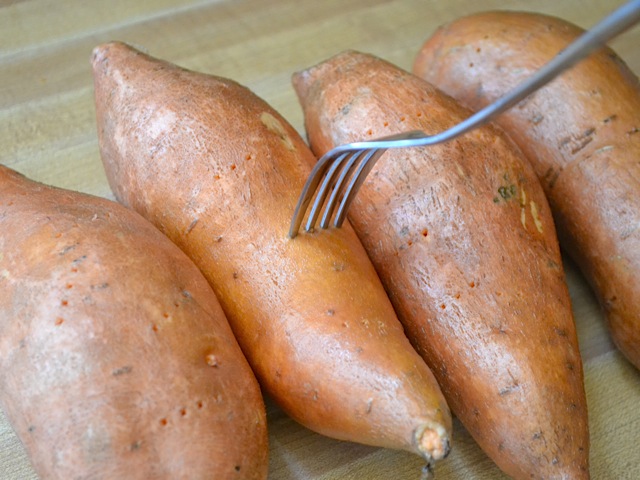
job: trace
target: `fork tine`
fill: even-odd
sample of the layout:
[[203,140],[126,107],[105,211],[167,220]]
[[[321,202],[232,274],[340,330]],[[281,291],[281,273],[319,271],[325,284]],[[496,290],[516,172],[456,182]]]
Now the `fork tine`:
[[320,225],[321,228],[327,228],[329,225],[330,219],[342,191],[345,180],[349,177],[361,156],[366,151],[362,150],[352,152],[349,159],[343,167],[338,178],[334,183],[333,189],[329,198],[325,206],[324,213],[321,220]]
[[289,231],[289,237],[293,238],[297,235],[305,215],[308,206],[312,199],[318,185],[329,166],[333,156],[329,155],[325,155],[315,164],[302,190],[295,208]]
[[368,150],[364,158],[353,176],[346,189],[345,193],[339,206],[334,221],[334,227],[341,227],[346,217],[346,213],[355,196],[366,177],[372,169],[379,158],[387,149],[382,148]]
[[346,152],[333,158],[333,160],[324,174],[324,176],[315,196],[315,199],[310,211],[305,228],[306,232],[312,230],[315,224],[332,182],[333,178],[343,162],[347,157],[351,155],[351,152]]

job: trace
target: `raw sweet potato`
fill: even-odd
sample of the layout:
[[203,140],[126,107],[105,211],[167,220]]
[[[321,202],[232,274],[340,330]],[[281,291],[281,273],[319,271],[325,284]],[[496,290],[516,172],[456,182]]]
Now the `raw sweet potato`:
[[268,464],[266,414],[258,383],[234,337],[218,301],[203,275],[184,253],[141,216],[112,201],[47,186],[29,180],[6,167],[0,165],[0,403],[29,454],[36,472],[43,478],[76,479],[266,479]]
[[310,150],[293,128],[264,101],[234,81],[185,70],[149,56],[118,42],[96,47],[93,56],[96,108],[101,152],[109,181],[117,198],[153,222],[193,259],[213,286],[241,346],[263,387],[293,419],[318,432],[340,439],[415,452],[428,460],[442,458],[448,453],[451,422],[449,410],[430,370],[411,346],[374,269],[351,227],[325,235],[305,235],[292,242],[288,237],[288,225],[299,192],[315,159]]
[[[573,317],[553,221],[539,181],[519,150],[497,129],[487,126],[440,146],[387,151],[371,171],[350,209],[350,219],[378,271],[411,341],[433,370],[454,413],[497,465],[514,478],[587,478],[589,438],[582,366]],[[420,79],[380,59],[357,52],[345,52],[293,76],[293,82],[300,99],[311,146],[318,156],[336,145],[413,130],[437,133],[468,117],[467,110]]]
[[[640,268],[640,86],[636,76],[610,48],[603,48],[495,120],[523,150],[541,180],[555,219],[561,246],[576,262],[593,288],[605,313],[613,340],[631,362],[640,369],[640,284],[636,281]],[[414,71],[471,108],[478,109],[500,97],[539,68],[582,33],[581,29],[562,20],[539,14],[519,12],[486,12],[459,19],[441,28],[424,44],[415,61]]]

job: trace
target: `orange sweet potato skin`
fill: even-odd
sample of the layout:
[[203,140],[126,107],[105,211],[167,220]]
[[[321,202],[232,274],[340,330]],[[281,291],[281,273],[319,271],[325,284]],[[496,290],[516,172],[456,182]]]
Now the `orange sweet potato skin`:
[[[595,291],[604,310],[613,340],[631,362],[640,369],[640,289],[637,278],[640,267],[640,109],[640,85],[637,78],[612,50],[605,48],[586,59],[520,104],[495,120],[523,150],[541,180],[556,220],[561,245],[580,267]],[[462,18],[442,27],[424,44],[415,61],[414,72],[431,82],[473,109],[478,109],[501,96],[539,68],[579,35],[583,30],[562,20],[539,14],[519,12],[485,12]]]
[[213,285],[234,331],[263,388],[296,420],[315,431],[340,439],[412,451],[431,459],[442,458],[448,450],[451,421],[449,410],[430,370],[410,345],[364,249],[349,226],[328,235],[304,235],[291,242],[286,233],[298,193],[314,161],[312,153],[292,127],[261,99],[233,81],[185,70],[143,54],[123,44],[113,43],[96,47],[93,57],[96,105],[101,153],[110,183],[117,198],[152,221],[194,260]]
[[[588,454],[589,440],[582,366],[553,221],[537,178],[516,147],[497,129],[488,126],[441,146],[387,151],[366,179],[350,210],[350,219],[376,267],[413,344],[433,370],[453,411],[496,464],[514,478],[588,478]],[[430,133],[440,132],[466,117],[468,112],[425,82],[377,58],[355,52],[345,52],[294,76],[293,82],[303,107],[309,140],[317,156],[337,145],[417,129]]]
[[217,299],[203,276],[187,256],[142,217],[113,202],[32,182],[6,167],[0,166],[0,402],[27,451],[40,478],[65,479],[266,479],[268,464],[266,414],[259,386],[232,333]]

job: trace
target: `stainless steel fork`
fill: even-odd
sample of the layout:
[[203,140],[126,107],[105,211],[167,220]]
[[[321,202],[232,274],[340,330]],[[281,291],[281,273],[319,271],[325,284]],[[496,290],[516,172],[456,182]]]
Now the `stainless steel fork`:
[[484,124],[499,114],[510,108],[608,41],[640,21],[640,0],[632,0],[623,5],[582,35],[531,76],[505,95],[460,123],[438,134],[428,135],[420,131],[412,131],[378,139],[341,145],[324,154],[315,165],[302,190],[290,224],[289,237],[294,238],[297,234],[316,190],[315,199],[305,225],[305,230],[309,231],[313,229],[324,205],[324,210],[320,222],[320,228],[328,228],[335,210],[333,225],[338,228],[343,224],[348,209],[358,190],[380,156],[389,148],[401,148],[432,145],[448,141]]

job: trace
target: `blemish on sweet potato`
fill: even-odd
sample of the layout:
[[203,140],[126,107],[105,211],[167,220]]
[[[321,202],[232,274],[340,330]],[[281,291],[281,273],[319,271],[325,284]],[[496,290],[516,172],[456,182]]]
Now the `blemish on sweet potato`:
[[125,366],[113,370],[112,375],[115,376],[119,376],[121,375],[130,373],[133,369],[133,367],[129,365],[125,365]]
[[508,385],[504,387],[499,390],[499,395],[502,396],[507,395],[513,392],[519,388],[519,384],[511,384],[513,385]]
[[129,448],[130,451],[134,451],[139,450],[142,446],[142,442],[141,440],[137,440],[133,442],[132,442]]
[[565,328],[555,327],[554,326],[554,331],[558,336],[563,337],[567,337],[568,335],[568,334]]
[[544,117],[542,114],[538,113],[536,113],[530,120],[530,121],[533,125],[537,125],[541,123],[544,119]]
[[340,272],[344,271],[346,268],[346,264],[343,262],[338,261],[334,261],[332,264],[332,267],[333,271]]
[[543,233],[543,226],[541,218],[538,212],[538,207],[535,201],[531,200],[533,201],[530,201],[530,207],[531,215],[533,218],[535,226],[539,233]]
[[87,256],[88,255],[83,255],[74,259],[72,263],[77,265],[82,263],[86,260]]
[[205,362],[210,366],[215,368],[219,367],[219,361],[215,354],[211,353],[210,353],[205,356]]
[[261,122],[265,125],[268,130],[276,134],[280,138],[287,149],[291,151],[295,151],[295,146],[292,141],[282,123],[271,113],[266,111],[261,114],[260,118]]
[[64,247],[60,252],[59,254],[62,255],[64,255],[70,251],[74,250],[76,247],[77,249],[78,243],[70,245]]
[[199,218],[195,218],[189,225],[186,230],[185,233],[185,234],[189,234],[195,227],[198,222]]

